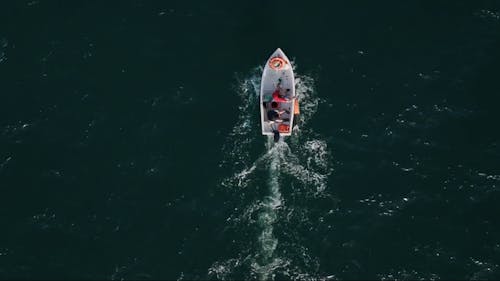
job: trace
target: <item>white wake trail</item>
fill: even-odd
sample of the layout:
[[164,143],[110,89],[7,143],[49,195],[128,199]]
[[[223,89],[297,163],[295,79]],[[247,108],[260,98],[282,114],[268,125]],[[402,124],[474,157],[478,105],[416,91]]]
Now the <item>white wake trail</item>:
[[252,264],[253,269],[257,272],[260,280],[270,280],[269,275],[273,273],[273,268],[280,263],[280,259],[273,256],[278,245],[278,241],[273,232],[275,223],[278,218],[277,212],[279,207],[283,204],[279,181],[280,175],[280,171],[283,159],[283,152],[282,147],[287,144],[283,142],[279,142],[275,144],[272,136],[269,136],[267,142],[267,149],[270,160],[268,168],[269,174],[269,178],[268,182],[269,188],[269,194],[262,203],[262,206],[258,221],[262,231],[258,239],[261,248],[258,260]]

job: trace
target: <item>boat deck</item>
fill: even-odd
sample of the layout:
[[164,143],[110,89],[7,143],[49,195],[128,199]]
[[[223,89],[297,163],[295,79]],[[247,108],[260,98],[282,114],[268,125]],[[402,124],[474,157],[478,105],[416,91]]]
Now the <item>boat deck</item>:
[[[291,65],[286,57],[279,48],[270,59],[277,57],[284,58],[287,62],[282,69],[276,70],[268,67],[269,59],[264,70],[261,88],[261,111],[262,133],[264,135],[273,135],[276,130],[280,132],[281,135],[286,136],[290,136],[293,127],[294,111],[295,111],[294,107],[295,103],[293,99],[295,96],[295,90],[293,70]],[[277,108],[272,108],[273,94],[278,89],[281,96],[289,100],[285,102],[277,102]],[[273,121],[268,119],[268,112],[272,110],[277,110],[281,112],[280,117]]]

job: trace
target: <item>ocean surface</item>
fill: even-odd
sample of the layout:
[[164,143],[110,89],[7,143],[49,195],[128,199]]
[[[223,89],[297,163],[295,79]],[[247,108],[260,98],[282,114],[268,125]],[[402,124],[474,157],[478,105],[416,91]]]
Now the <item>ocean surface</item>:
[[[0,2],[0,279],[215,280],[326,280],[373,279],[387,280],[500,279],[500,1],[263,1],[67,1],[21,0]],[[271,53],[280,46],[293,63],[302,115],[293,136],[277,144],[260,134],[258,93],[263,66]]]

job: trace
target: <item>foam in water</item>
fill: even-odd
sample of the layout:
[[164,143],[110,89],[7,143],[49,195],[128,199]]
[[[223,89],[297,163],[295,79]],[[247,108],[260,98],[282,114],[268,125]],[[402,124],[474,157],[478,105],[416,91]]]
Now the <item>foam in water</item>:
[[[307,273],[308,268],[302,268],[298,265],[310,264],[309,269],[316,272],[320,265],[315,258],[309,256],[307,248],[299,245],[297,241],[279,241],[276,231],[276,226],[288,222],[287,213],[294,212],[294,205],[287,205],[283,188],[288,192],[294,193],[294,186],[300,186],[313,196],[325,193],[327,189],[327,178],[331,172],[329,154],[326,142],[316,138],[310,139],[315,135],[304,126],[313,116],[321,102],[314,89],[314,80],[311,76],[296,75],[296,94],[299,98],[301,110],[300,127],[296,127],[291,137],[274,143],[272,136],[267,138],[266,152],[252,162],[250,152],[254,148],[259,150],[265,137],[260,135],[260,124],[254,120],[258,120],[259,111],[252,108],[259,102],[260,83],[262,68],[258,67],[252,70],[246,78],[239,80],[236,90],[239,94],[241,99],[237,124],[231,131],[223,148],[225,157],[220,166],[235,171],[232,176],[222,179],[221,186],[229,192],[234,192],[244,205],[236,208],[228,220],[228,226],[245,233],[251,229],[256,229],[255,243],[248,242],[248,247],[241,249],[238,257],[216,262],[209,268],[208,274],[219,279],[255,279],[268,280],[276,277],[301,280],[313,278],[317,272]],[[254,191],[259,189],[265,186],[266,195],[263,199]],[[297,227],[307,220],[307,212],[300,220],[292,223]],[[282,186],[286,182],[285,177],[294,181],[298,184]],[[293,234],[293,228],[286,231]],[[289,257],[289,252],[297,253]],[[264,175],[265,181],[260,180]],[[267,173],[260,174],[261,170]]]
[[279,260],[273,258],[278,242],[276,238],[273,234],[273,226],[277,219],[277,215],[276,211],[282,204],[282,197],[279,185],[279,180],[281,160],[281,148],[285,144],[282,142],[278,142],[273,146],[274,141],[272,137],[268,137],[267,144],[267,149],[270,155],[269,172],[269,196],[263,201],[262,208],[259,218],[259,226],[263,229],[258,239],[260,246],[259,261],[253,263],[252,266],[259,276],[261,280],[265,280],[269,279],[269,275],[272,271],[271,269],[281,262]]
[[241,100],[239,104],[238,111],[239,112],[236,124],[231,131],[227,141],[223,147],[223,153],[227,156],[222,162],[220,166],[230,166],[242,169],[242,181],[245,177],[245,169],[252,169],[250,163],[250,156],[249,152],[253,144],[252,133],[257,127],[250,121],[255,120],[256,112],[251,108],[259,102],[260,77],[257,74],[262,71],[262,68],[257,67],[252,70],[250,76],[244,79],[239,79],[237,86],[235,90],[238,94]]

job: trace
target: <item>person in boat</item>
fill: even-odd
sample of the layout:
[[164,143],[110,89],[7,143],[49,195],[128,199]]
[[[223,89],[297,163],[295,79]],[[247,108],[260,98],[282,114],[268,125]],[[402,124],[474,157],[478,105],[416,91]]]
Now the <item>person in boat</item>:
[[281,95],[280,90],[280,88],[279,88],[275,90],[272,95],[273,101],[278,102],[287,102],[293,99],[288,97],[290,90],[291,89],[286,89],[286,95]]
[[272,109],[267,112],[267,116],[269,121],[281,122],[285,121],[289,121],[289,119],[287,118],[283,119],[282,116],[283,113],[288,113],[289,115],[289,111],[287,110],[281,110],[281,112],[278,108],[278,103],[274,101],[271,103],[271,107]]

